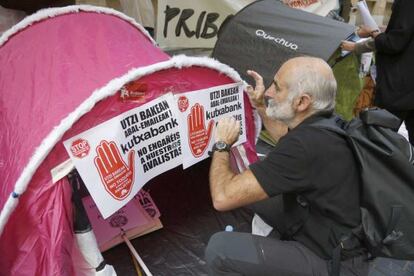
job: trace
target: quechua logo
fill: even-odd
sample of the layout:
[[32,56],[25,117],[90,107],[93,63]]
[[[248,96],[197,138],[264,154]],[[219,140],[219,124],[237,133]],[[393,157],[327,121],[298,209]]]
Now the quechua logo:
[[299,50],[298,49],[298,45],[292,42],[290,42],[280,37],[275,37],[271,35],[266,33],[264,30],[258,29],[255,33],[257,37],[259,37],[266,40],[270,40],[280,45],[295,51]]

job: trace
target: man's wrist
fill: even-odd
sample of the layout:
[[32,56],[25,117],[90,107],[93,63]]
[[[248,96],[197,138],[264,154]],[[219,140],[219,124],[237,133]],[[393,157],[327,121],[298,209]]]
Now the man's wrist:
[[219,140],[213,145],[211,152],[210,150],[208,153],[208,155],[212,157],[215,152],[229,153],[231,149],[231,145]]
[[360,26],[357,26],[355,29],[354,33],[359,36],[360,36],[360,32],[361,28]]
[[223,138],[223,140],[218,139],[218,140],[213,146],[212,151],[225,152],[229,152],[231,148],[231,143],[226,142]]
[[266,110],[266,106],[265,105],[261,105],[254,108],[259,112],[265,112]]
[[369,33],[370,36],[374,38],[381,32],[377,29],[378,30],[374,30]]
[[210,153],[211,157],[213,154],[218,154],[219,155],[223,154],[223,157],[225,155],[229,155],[230,153],[230,151],[211,151],[211,155]]

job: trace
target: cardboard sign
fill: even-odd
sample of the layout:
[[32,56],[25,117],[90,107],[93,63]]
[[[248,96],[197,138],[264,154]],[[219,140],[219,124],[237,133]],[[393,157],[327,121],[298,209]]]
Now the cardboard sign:
[[124,234],[130,239],[137,237],[158,229],[162,227],[162,225],[159,220],[160,214],[149,193],[148,193],[142,189],[131,201],[106,219],[103,219],[91,197],[84,197],[82,201],[95,234],[97,242],[101,251],[104,251],[124,241],[120,235]]
[[182,140],[183,162],[183,169],[187,168],[196,163],[209,157],[208,153],[211,149],[214,143],[213,132],[215,125],[220,118],[232,116],[241,122],[241,131],[239,139],[235,145],[238,145],[246,141],[244,108],[243,91],[243,87],[242,83],[223,85],[201,90],[184,93],[175,96],[177,106],[181,114],[182,127],[180,128]]
[[180,127],[177,117],[178,111],[172,94],[170,93],[113,118],[64,142],[65,147],[103,217],[106,218],[130,201],[143,185],[156,176],[181,164],[182,160],[181,156]]
[[150,218],[139,204],[135,198],[130,203],[125,205],[105,220],[99,213],[94,202],[91,197],[86,197],[82,199],[84,205],[95,234],[97,240],[99,245],[104,244],[118,235],[122,234],[122,230],[127,231],[133,228],[145,225],[150,222]]
[[205,1],[183,0],[158,0],[158,6],[156,40],[162,48],[213,48],[217,38],[217,34],[220,27],[223,22],[229,15],[234,14],[239,10],[255,0],[211,0]]

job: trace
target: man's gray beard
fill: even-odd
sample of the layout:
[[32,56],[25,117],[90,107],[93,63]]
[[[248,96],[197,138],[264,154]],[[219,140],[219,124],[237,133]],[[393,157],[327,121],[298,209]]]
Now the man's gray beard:
[[266,114],[270,119],[274,120],[278,120],[288,125],[293,119],[295,115],[294,111],[291,105],[292,105],[292,100],[289,99],[285,101],[281,104],[276,103],[274,99],[270,99],[269,98],[268,103],[266,110]]

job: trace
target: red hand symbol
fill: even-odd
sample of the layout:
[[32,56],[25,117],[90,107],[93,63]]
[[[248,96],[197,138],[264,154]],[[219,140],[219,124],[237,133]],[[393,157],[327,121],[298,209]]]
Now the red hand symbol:
[[214,122],[215,121],[211,120],[208,125],[208,129],[205,129],[205,125],[204,108],[200,104],[196,103],[192,108],[187,120],[188,124],[189,138],[190,148],[194,156],[197,157],[201,156],[204,152],[208,145],[210,140]]
[[95,164],[105,188],[107,192],[117,200],[121,200],[125,198],[130,194],[134,180],[134,150],[130,151],[128,156],[129,162],[129,166],[127,166],[121,156],[115,142],[111,141],[110,143],[104,140],[100,144],[96,149],[97,155],[94,160]]

